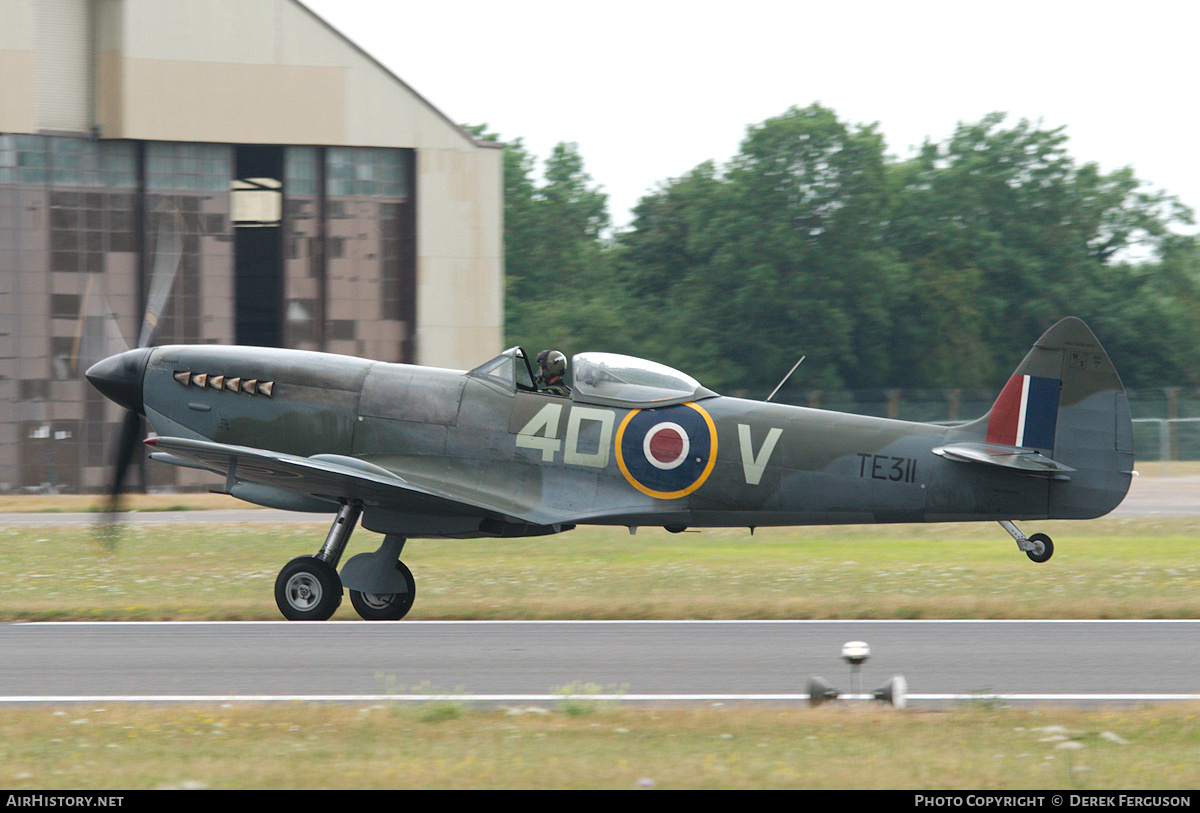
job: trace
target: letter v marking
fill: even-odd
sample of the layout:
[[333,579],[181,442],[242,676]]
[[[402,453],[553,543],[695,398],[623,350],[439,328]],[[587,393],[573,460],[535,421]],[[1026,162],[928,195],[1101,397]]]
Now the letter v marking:
[[750,425],[738,424],[738,430],[741,455],[745,479],[747,484],[758,485],[767,464],[782,433],[782,429],[777,427],[771,428],[757,455],[753,453]]

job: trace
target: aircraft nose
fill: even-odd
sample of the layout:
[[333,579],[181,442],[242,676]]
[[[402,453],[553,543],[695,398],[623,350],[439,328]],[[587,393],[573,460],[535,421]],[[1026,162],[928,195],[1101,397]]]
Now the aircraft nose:
[[145,370],[153,348],[147,347],[127,351],[104,359],[91,366],[84,374],[89,382],[106,397],[118,404],[137,413],[144,414],[142,382]]

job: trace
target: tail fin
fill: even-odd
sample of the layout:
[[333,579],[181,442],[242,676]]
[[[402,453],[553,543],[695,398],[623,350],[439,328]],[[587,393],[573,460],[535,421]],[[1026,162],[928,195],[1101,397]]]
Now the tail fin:
[[1103,515],[1117,506],[1128,491],[1134,460],[1131,417],[1125,390],[1110,359],[1092,332],[1080,319],[1070,317],[1051,327],[1036,343],[1012,375],[986,417],[986,443],[1037,450],[1071,473],[1057,476],[1050,483],[1049,516],[1057,518],[1087,518]]

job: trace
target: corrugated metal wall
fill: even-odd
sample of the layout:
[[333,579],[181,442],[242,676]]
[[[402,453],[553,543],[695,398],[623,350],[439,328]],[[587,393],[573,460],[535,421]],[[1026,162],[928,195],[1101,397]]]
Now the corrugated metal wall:
[[83,132],[90,130],[94,117],[92,113],[94,49],[93,45],[92,4],[89,0],[42,0],[34,5],[36,49],[37,53],[36,74],[38,105],[38,129]]

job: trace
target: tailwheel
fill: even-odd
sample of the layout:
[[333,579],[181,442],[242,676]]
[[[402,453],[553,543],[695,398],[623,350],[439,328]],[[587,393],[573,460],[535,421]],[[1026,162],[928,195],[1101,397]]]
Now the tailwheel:
[[400,620],[408,613],[415,599],[415,580],[410,571],[402,562],[396,560],[395,569],[404,581],[407,588],[404,592],[385,594],[369,593],[353,590],[349,591],[351,602],[357,613],[365,620]]
[[1027,537],[1017,528],[1013,522],[1000,519],[999,523],[1012,537],[1021,551],[1025,552],[1030,560],[1037,563],[1044,563],[1052,557],[1054,548],[1051,538],[1045,534],[1039,533]]
[[275,594],[277,605],[284,616],[289,620],[312,621],[328,620],[342,603],[342,586],[340,578],[333,566],[322,560],[311,556],[303,556],[292,560],[280,572],[275,583]]
[[1047,561],[1052,557],[1054,549],[1051,538],[1045,534],[1037,533],[1028,537],[1028,542],[1032,544],[1033,548],[1026,550],[1026,554],[1031,561],[1038,563],[1042,563]]

